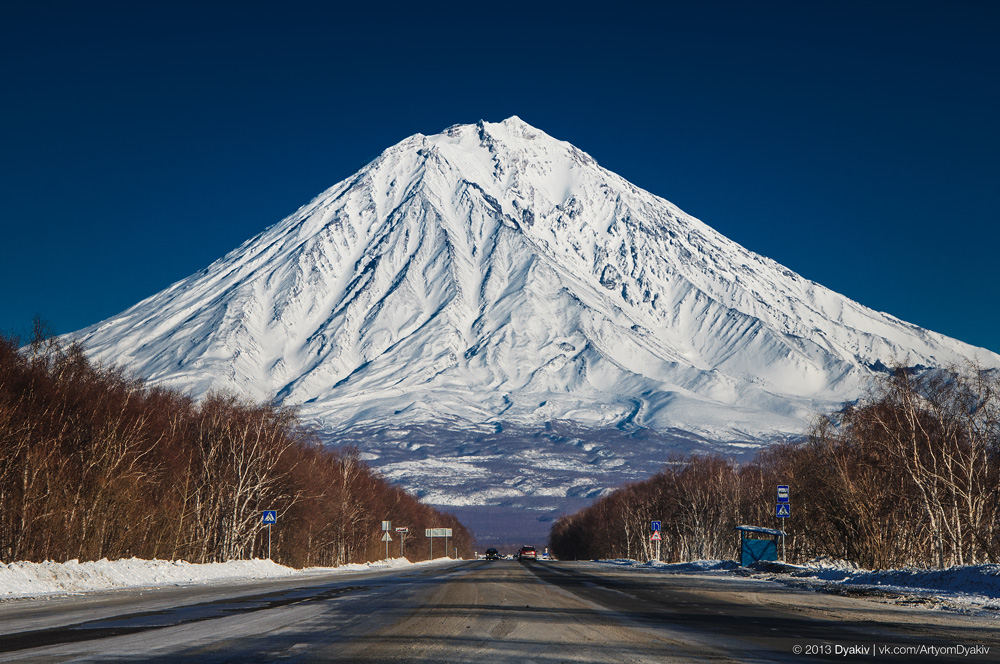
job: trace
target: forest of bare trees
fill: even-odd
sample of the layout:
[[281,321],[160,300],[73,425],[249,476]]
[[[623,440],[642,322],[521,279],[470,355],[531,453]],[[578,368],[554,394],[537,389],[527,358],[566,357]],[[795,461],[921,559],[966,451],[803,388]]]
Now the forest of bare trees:
[[[0,338],[0,561],[28,561],[138,557],[208,562],[268,556],[267,530],[262,525],[262,510],[277,510],[278,520],[272,531],[272,559],[291,566],[334,565],[385,558],[381,520],[411,529],[403,553],[411,560],[427,559],[430,550],[423,528],[452,527],[459,555],[472,555],[472,536],[452,515],[440,513],[374,473],[352,449],[336,450],[323,446],[297,422],[294,411],[268,404],[256,404],[230,395],[212,394],[199,402],[175,391],[150,387],[120,371],[92,366],[78,346],[66,346],[36,330],[33,341],[23,349],[15,337]],[[390,555],[399,555],[398,539],[391,545]]]
[[[804,561],[823,555],[848,560],[868,568],[911,566],[935,567],[1000,561],[1000,376],[970,366],[961,370],[913,372],[901,368],[885,375],[867,398],[815,424],[804,444],[787,444],[763,449],[753,461],[741,465],[718,455],[671,459],[653,478],[620,488],[588,508],[555,522],[549,542],[556,556],[569,559],[612,558],[651,559],[650,520],[662,520],[662,560],[736,559],[737,541],[732,528],[741,524],[785,529],[789,561]],[[790,519],[775,518],[776,486],[790,485],[792,511]]]

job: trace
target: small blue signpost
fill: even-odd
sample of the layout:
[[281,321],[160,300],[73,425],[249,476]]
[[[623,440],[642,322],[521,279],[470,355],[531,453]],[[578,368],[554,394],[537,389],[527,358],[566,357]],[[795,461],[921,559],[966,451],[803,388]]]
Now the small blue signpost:
[[262,523],[268,526],[268,560],[271,560],[271,525],[276,523],[277,518],[277,514],[276,510],[263,510]]
[[[789,485],[777,485],[776,518],[783,519],[790,518],[790,489]],[[782,559],[785,560],[785,538],[782,534]]]
[[658,531],[662,530],[661,525],[661,521],[657,520],[651,522],[651,531],[655,532]]

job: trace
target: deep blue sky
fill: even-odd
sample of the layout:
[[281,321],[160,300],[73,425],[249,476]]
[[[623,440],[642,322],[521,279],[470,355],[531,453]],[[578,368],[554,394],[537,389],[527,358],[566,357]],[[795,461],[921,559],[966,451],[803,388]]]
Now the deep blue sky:
[[655,10],[628,3],[462,3],[375,3],[369,13],[332,2],[23,2],[0,9],[0,220],[0,330],[23,332],[36,312],[64,333],[99,321],[209,264],[410,134],[438,132],[451,124],[501,120],[513,114],[558,138],[570,141],[625,178],[675,203],[736,241],[872,308],[1000,352],[997,265],[1000,156],[1000,2],[937,1],[664,2]]

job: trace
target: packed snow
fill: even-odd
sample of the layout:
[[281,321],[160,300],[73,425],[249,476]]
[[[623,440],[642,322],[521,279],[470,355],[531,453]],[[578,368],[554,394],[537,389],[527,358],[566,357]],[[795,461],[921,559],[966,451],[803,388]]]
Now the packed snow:
[[[643,562],[622,559],[597,561],[598,564],[645,570],[651,573],[730,575],[751,575],[757,579],[826,591],[846,591],[854,594],[901,598],[909,604],[916,599],[926,606],[956,610],[1000,611],[1000,565],[990,564],[951,567],[946,569],[911,569],[875,571],[861,569],[848,562],[823,558],[804,565],[780,563],[755,563],[749,570],[732,561],[712,560],[669,564],[655,561]],[[438,564],[452,560],[447,558],[413,564],[404,558],[329,568],[309,568],[298,570],[260,559],[203,564],[194,564],[183,561],[145,560],[134,558],[111,561],[106,559],[90,562],[0,563],[0,600],[114,590],[272,579],[287,577],[398,569],[419,565]]]
[[604,565],[625,566],[657,573],[676,573],[734,575],[742,576],[750,574],[755,578],[823,591],[878,597],[909,604],[918,603],[927,607],[961,611],[1000,611],[1000,564],[965,565],[941,569],[864,570],[849,562],[823,557],[803,565],[772,562],[755,562],[749,569],[740,567],[736,562],[716,560],[669,564],[655,561],[641,562],[630,560],[605,560],[596,562]]
[[376,569],[395,569],[416,565],[432,564],[450,560],[446,558],[413,564],[404,558],[392,559],[364,564],[351,564],[333,568],[309,568],[298,570],[260,559],[232,561],[223,563],[193,564],[185,561],[147,560],[132,558],[112,561],[106,559],[88,562],[73,560],[62,563],[47,561],[42,563],[16,562],[0,565],[0,600],[119,589],[160,587],[223,582],[240,582],[324,573],[345,573]]

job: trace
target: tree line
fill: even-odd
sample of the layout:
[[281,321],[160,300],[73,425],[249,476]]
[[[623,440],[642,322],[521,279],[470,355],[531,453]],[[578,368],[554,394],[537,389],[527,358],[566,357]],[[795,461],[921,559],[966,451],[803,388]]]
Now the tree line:
[[[272,559],[291,566],[330,566],[382,559],[386,552],[380,528],[383,519],[410,529],[403,553],[410,560],[426,559],[430,552],[424,528],[451,527],[454,535],[450,544],[463,556],[472,555],[473,537],[454,516],[436,511],[378,475],[360,459],[357,449],[329,449],[296,420],[295,410],[215,392],[199,402],[177,391],[147,385],[119,369],[98,367],[89,362],[80,346],[62,344],[37,324],[32,341],[24,348],[15,336],[0,336],[0,559],[29,561],[136,557],[211,562],[268,556],[268,534],[262,523],[262,510],[276,510],[279,516],[271,534]],[[389,556],[399,555],[399,536],[394,532]]]
[[[819,419],[801,444],[782,444],[762,450],[752,461],[742,464],[721,456],[694,456],[670,459],[661,471],[647,480],[626,485],[581,511],[555,521],[549,542],[555,556],[567,559],[617,558],[652,559],[655,550],[650,539],[650,520],[662,521],[662,560],[738,559],[736,524],[784,529],[789,561],[803,561],[827,555],[874,569],[908,566],[937,567],[1000,561],[1000,378],[995,371],[968,368],[916,372],[901,367],[886,373],[869,395],[837,413]],[[775,518],[776,486],[790,485],[792,514],[787,520]]]

